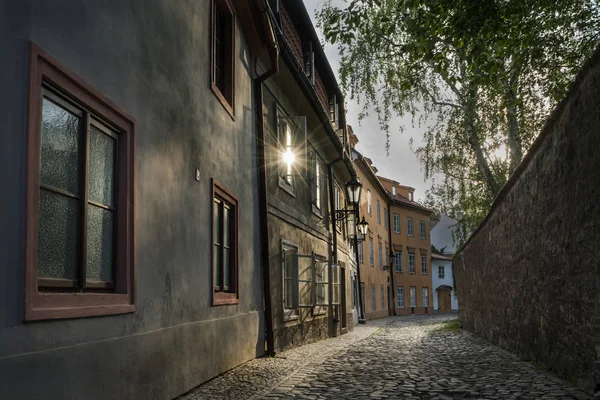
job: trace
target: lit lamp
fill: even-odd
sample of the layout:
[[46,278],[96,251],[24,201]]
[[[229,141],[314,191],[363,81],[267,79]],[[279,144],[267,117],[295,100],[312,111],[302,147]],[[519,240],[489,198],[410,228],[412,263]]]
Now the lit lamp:
[[369,227],[368,223],[363,216],[362,221],[358,224],[358,228],[359,236],[358,240],[361,241],[365,240],[366,237],[368,233]]
[[348,203],[350,206],[357,207],[359,206],[361,193],[362,189],[362,185],[357,177],[353,176],[350,181],[346,182],[346,188]]
[[344,209],[340,210],[333,210],[333,220],[338,221],[342,220],[350,215],[356,216],[360,201],[362,185],[357,177],[353,176],[346,184],[347,203],[348,207]]

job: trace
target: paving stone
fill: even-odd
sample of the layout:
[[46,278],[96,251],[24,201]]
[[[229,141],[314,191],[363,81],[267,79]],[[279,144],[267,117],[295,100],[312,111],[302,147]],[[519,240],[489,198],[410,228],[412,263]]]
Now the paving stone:
[[277,358],[265,358],[254,360],[222,375],[197,388],[181,398],[183,400],[220,399],[353,399],[393,399],[397,398],[420,399],[589,399],[590,395],[576,389],[568,382],[561,380],[551,373],[533,368],[531,364],[517,360],[516,356],[464,331],[444,330],[442,323],[449,318],[445,316],[415,316],[386,318],[355,327],[351,333],[304,346],[282,353]]

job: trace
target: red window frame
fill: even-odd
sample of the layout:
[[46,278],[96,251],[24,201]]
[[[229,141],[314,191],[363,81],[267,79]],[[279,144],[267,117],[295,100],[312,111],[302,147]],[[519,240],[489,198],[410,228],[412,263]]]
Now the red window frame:
[[[239,286],[238,253],[238,239],[239,221],[238,198],[221,183],[212,177],[211,204],[211,248],[210,269],[212,278],[213,300],[213,305],[224,305],[239,304]],[[214,232],[214,199],[216,198],[228,204],[232,213],[230,247],[230,264],[229,273],[231,285],[225,289],[217,286],[215,275],[220,271],[215,271],[214,258],[214,245],[215,241]]]
[[[56,319],[131,313],[135,311],[136,284],[135,271],[134,181],[135,177],[134,159],[136,122],[130,115],[76,75],[35,44],[30,43],[28,120],[27,135],[27,186],[25,212],[26,221],[25,238],[25,321]],[[119,154],[116,167],[118,176],[115,193],[117,201],[116,212],[117,218],[114,243],[115,249],[115,269],[114,282],[108,290],[93,292],[79,292],[54,290],[42,292],[38,278],[38,240],[41,150],[41,120],[43,88],[49,86],[60,92],[60,96],[77,105],[88,110],[108,123],[118,132],[119,138],[117,150]]]
[[[210,47],[211,51],[211,80],[210,85],[213,92],[219,101],[234,121],[235,119],[235,51],[236,47],[235,38],[235,15],[233,7],[229,0],[212,0],[211,5],[211,43]],[[217,81],[217,71],[218,67],[222,72],[224,81],[221,85]],[[219,12],[223,19],[219,25],[217,20]],[[222,65],[217,65],[219,59],[222,59]],[[222,33],[217,32],[219,28],[223,29]],[[216,54],[221,50],[223,54]]]

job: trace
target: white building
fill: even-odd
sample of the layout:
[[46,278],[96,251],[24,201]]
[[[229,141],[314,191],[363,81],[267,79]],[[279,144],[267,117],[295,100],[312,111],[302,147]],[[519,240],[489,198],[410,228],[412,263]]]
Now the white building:
[[458,302],[454,288],[454,284],[452,266],[452,260],[456,250],[453,239],[453,232],[459,222],[445,215],[442,215],[439,221],[434,225],[430,232],[431,242],[432,246],[440,252],[432,252],[432,280],[434,313],[458,313]]

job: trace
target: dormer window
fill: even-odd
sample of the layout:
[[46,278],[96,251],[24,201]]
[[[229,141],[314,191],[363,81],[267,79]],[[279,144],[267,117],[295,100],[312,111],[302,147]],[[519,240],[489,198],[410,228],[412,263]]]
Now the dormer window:
[[315,85],[314,59],[314,53],[312,47],[312,42],[305,42],[302,44],[303,62],[303,67],[305,74],[313,86]]
[[393,195],[397,195],[397,189],[394,185],[392,188],[392,193]]
[[411,190],[408,194],[408,198],[410,201],[414,201],[413,197],[413,193]]

